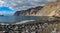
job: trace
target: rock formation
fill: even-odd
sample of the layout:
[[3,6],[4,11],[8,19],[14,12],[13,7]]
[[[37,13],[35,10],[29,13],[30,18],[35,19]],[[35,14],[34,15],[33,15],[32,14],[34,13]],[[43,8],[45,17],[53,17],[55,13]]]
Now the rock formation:
[[37,6],[39,7],[31,8],[30,8],[26,10],[18,11],[13,15],[20,16],[36,16],[38,14],[36,13],[40,11],[38,10],[40,10],[44,7],[42,6]]
[[37,15],[42,16],[49,16],[60,17],[60,2],[57,1],[60,1],[60,0],[55,1],[57,2],[50,2],[45,5],[44,8],[43,8],[39,11]]
[[44,7],[41,7],[31,8],[27,10],[18,11],[14,14],[20,16],[49,16],[60,17],[60,0],[56,0],[58,1],[52,2],[47,3]]

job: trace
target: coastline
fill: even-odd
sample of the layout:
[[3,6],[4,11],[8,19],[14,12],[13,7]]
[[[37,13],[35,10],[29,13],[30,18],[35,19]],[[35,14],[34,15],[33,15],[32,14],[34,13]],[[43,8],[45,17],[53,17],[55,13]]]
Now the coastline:
[[[30,30],[31,32],[33,31],[36,32],[37,31],[41,33],[48,32],[49,33],[53,31],[51,29],[53,29],[57,27],[58,24],[60,26],[59,24],[60,24],[60,22],[58,23],[58,21],[47,21],[47,20],[46,21],[43,21],[44,20],[40,21],[39,19],[38,21],[34,21],[34,20],[26,21],[26,23],[22,23],[22,24],[6,24],[5,26],[2,22],[3,25],[0,24],[0,27],[4,27],[0,29],[0,32],[6,31],[5,32],[10,32],[11,33],[11,32],[25,32],[25,30],[24,29],[26,29],[28,31]],[[17,22],[17,23],[20,23],[20,22]],[[37,28],[37,29],[34,29],[34,28]],[[47,31],[45,31],[46,29]],[[48,32],[48,30],[50,31]],[[42,27],[42,26],[44,26]],[[19,30],[19,29],[21,29]],[[8,27],[7,27],[8,26]],[[5,27],[5,28],[4,28]],[[11,27],[12,27],[12,28]],[[22,30],[23,29],[23,30]],[[28,30],[27,29],[28,29]],[[59,30],[59,29],[58,30]],[[21,31],[20,30],[21,30]]]

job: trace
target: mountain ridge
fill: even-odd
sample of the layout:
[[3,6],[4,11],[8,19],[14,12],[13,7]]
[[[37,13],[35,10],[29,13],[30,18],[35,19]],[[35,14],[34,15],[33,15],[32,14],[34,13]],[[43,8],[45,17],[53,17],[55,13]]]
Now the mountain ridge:
[[[27,12],[23,12],[24,10],[19,13],[18,17],[19,16],[49,16],[60,17],[60,0],[56,0],[58,1],[52,2],[47,3],[44,7],[38,7],[40,6],[33,8],[31,8],[27,10],[25,10]],[[16,15],[16,14],[18,11],[14,14]]]
[[39,7],[32,8],[26,9],[28,10],[23,10],[15,12],[15,14],[13,15],[20,16],[36,16],[37,12],[41,9],[44,7],[43,6],[37,6]]

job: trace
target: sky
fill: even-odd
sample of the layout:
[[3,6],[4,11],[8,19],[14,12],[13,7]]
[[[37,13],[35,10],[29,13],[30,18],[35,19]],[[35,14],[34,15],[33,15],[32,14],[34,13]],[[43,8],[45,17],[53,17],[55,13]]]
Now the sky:
[[12,10],[8,7],[0,7],[0,15],[13,15],[15,12],[15,10]]
[[52,1],[56,1],[54,0],[0,0],[0,14],[7,15],[13,14],[15,11],[25,10],[29,8],[39,6],[43,6],[47,3]]

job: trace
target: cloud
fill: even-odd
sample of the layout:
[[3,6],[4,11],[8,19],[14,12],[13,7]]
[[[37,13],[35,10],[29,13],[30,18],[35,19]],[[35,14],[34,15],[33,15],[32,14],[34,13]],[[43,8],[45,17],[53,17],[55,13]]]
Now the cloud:
[[5,6],[9,7],[14,10],[20,10],[27,9],[32,7],[41,6],[39,5],[43,6],[44,5],[48,2],[55,1],[53,0],[0,0],[0,6]]

